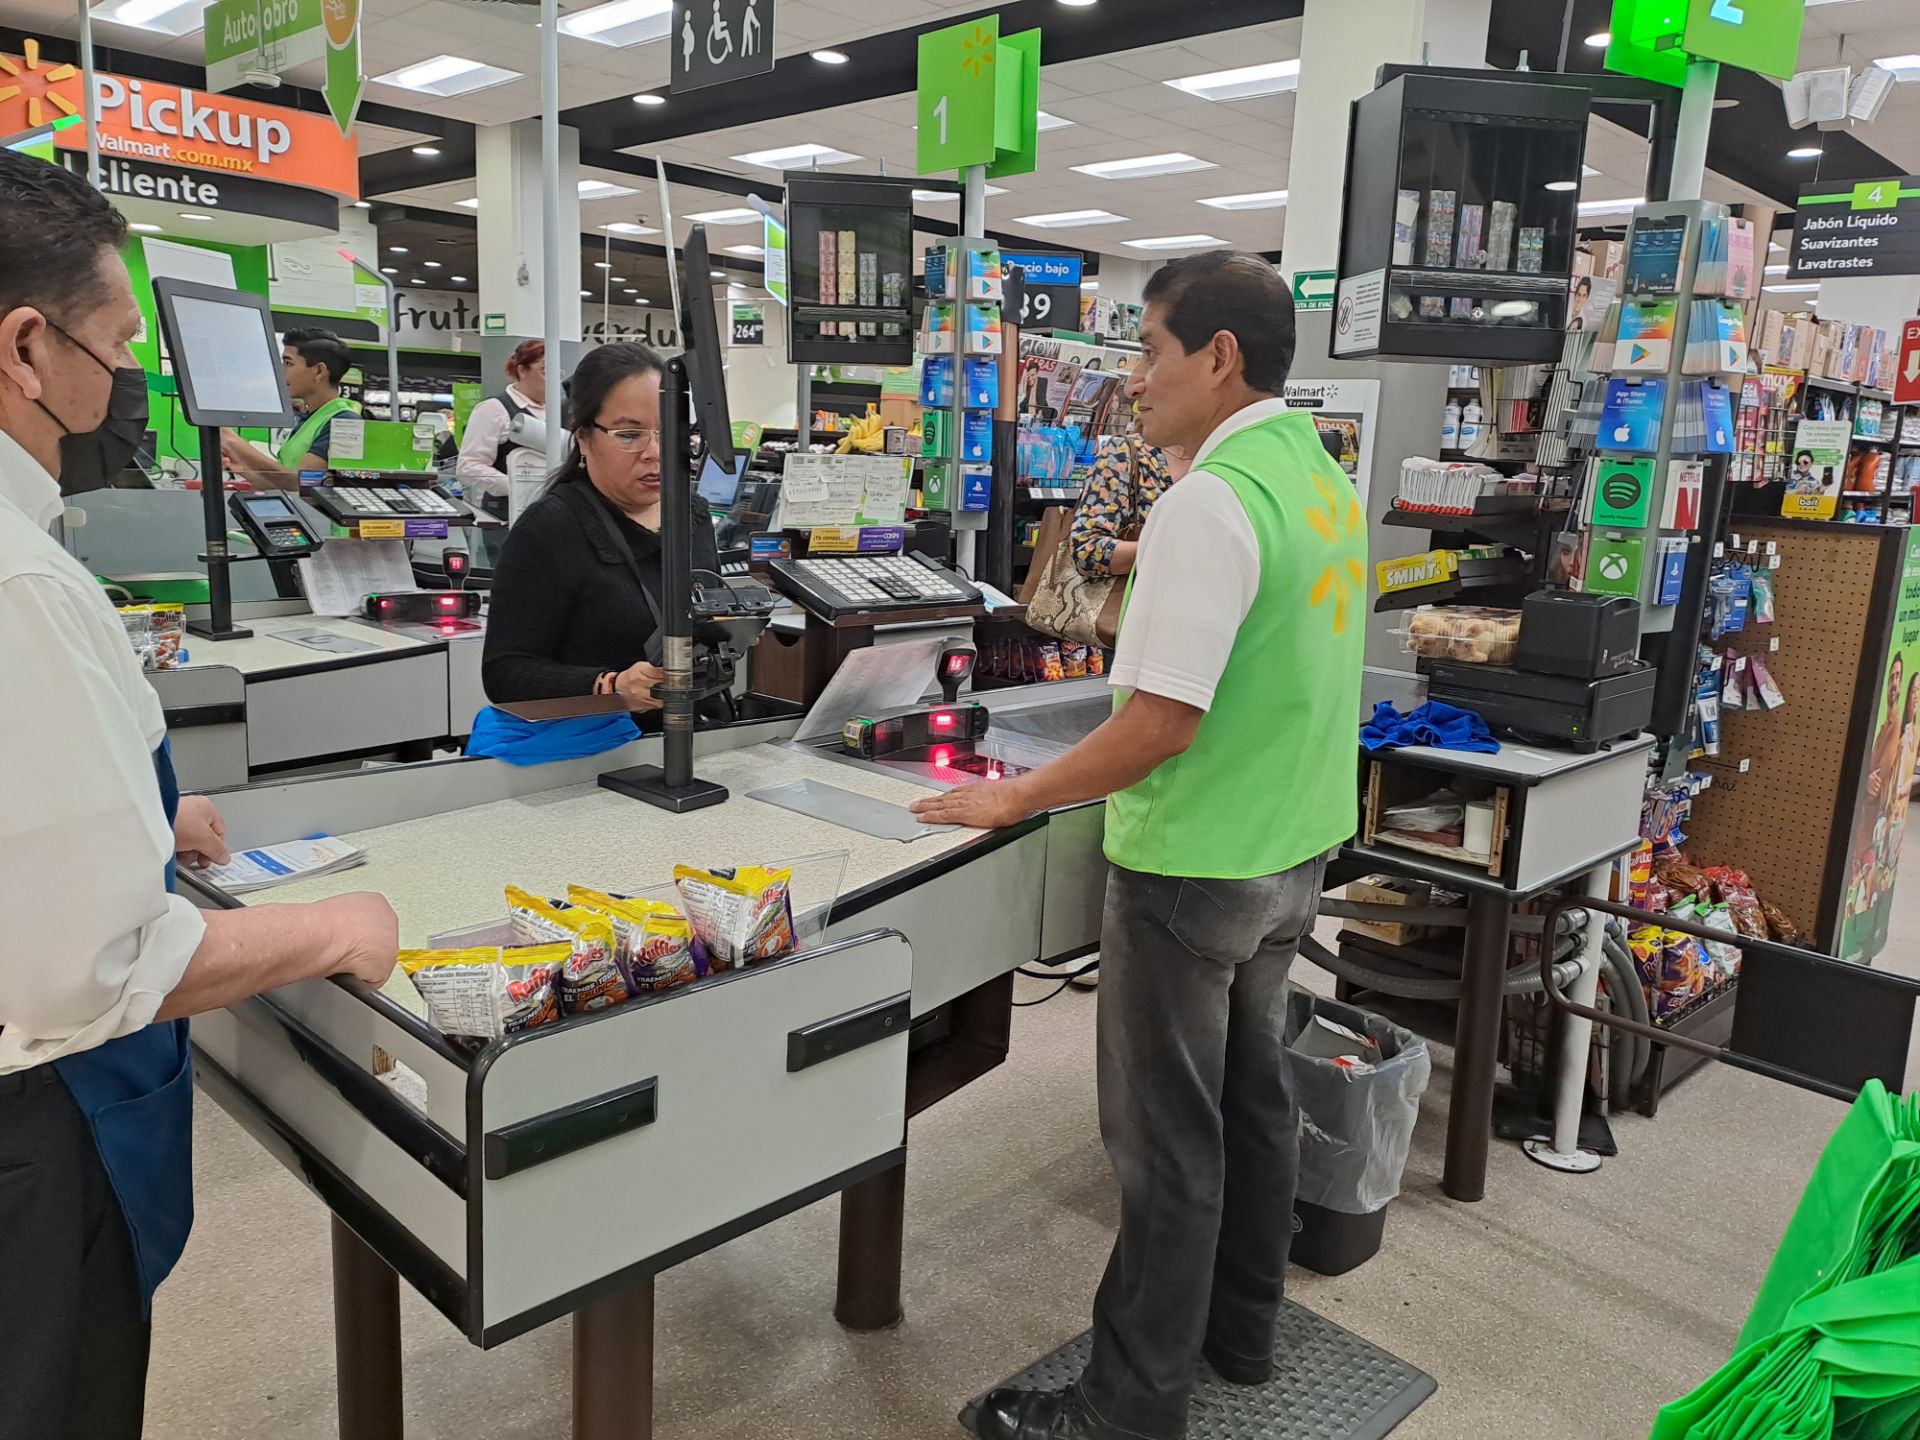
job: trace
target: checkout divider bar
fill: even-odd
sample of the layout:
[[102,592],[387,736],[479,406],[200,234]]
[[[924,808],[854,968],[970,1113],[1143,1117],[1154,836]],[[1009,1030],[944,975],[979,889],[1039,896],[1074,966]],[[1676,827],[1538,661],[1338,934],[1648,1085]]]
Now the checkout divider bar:
[[1920,1006],[1920,982],[1778,942],[1712,928],[1690,920],[1587,897],[1562,898],[1545,914],[1549,933],[1558,933],[1568,911],[1581,910],[1617,917],[1635,927],[1652,926],[1741,950],[1742,962],[1736,981],[1734,1025],[1728,1046],[1720,1046],[1566,999],[1550,971],[1551,952],[1543,948],[1542,975],[1546,996],[1556,1008],[1572,1016],[1845,1102],[1852,1102],[1869,1079],[1879,1079],[1896,1095],[1920,1083],[1920,1036],[1913,1023]]

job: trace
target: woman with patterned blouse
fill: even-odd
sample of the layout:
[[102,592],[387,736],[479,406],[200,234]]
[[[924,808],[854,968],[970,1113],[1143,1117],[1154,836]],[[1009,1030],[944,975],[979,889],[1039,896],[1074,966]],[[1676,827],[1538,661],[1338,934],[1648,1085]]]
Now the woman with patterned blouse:
[[1143,526],[1154,503],[1188,469],[1188,458],[1173,452],[1164,452],[1135,435],[1104,440],[1074,515],[1070,536],[1075,568],[1089,579],[1124,575],[1133,568],[1138,548],[1138,540],[1119,538],[1132,527]]

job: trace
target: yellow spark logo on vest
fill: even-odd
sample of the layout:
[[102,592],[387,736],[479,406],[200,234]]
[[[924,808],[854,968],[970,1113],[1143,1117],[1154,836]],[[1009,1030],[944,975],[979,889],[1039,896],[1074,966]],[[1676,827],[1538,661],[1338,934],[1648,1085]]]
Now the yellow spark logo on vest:
[[[1329,545],[1340,545],[1343,537],[1365,533],[1365,517],[1349,485],[1335,483],[1315,473],[1314,484],[1326,506],[1324,511],[1317,505],[1307,509],[1306,518],[1311,528]],[[1310,604],[1317,609],[1332,600],[1334,608],[1334,634],[1344,634],[1348,623],[1350,596],[1363,596],[1365,591],[1365,570],[1358,560],[1348,557],[1328,565],[1316,581],[1309,595]],[[1343,523],[1342,504],[1346,509]]]

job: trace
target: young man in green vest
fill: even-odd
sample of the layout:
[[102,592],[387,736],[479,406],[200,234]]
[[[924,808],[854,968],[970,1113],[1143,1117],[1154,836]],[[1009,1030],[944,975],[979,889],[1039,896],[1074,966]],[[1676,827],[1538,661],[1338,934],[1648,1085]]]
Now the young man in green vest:
[[302,410],[303,420],[271,456],[229,430],[222,431],[221,451],[229,467],[256,483],[297,490],[299,472],[328,469],[332,457],[332,424],[338,416],[355,414],[352,404],[340,397],[340,384],[353,362],[346,346],[333,331],[297,328],[284,333],[282,361],[290,396]]
[[988,1440],[1181,1440],[1200,1359],[1235,1384],[1271,1378],[1297,1175],[1297,1120],[1283,1044],[1287,970],[1314,916],[1328,855],[1356,830],[1355,751],[1361,692],[1367,523],[1349,482],[1324,450],[1310,415],[1278,398],[1294,355],[1295,321],[1286,282],[1258,257],[1221,251],[1170,262],[1150,280],[1141,337],[1145,357],[1129,383],[1147,440],[1193,454],[1193,468],[1156,505],[1135,562],[1112,669],[1114,716],[1062,758],[1016,779],[961,788],[914,806],[923,820],[994,828],[1039,811],[1107,796],[1105,852],[1112,865],[1102,935],[1097,1077],[1102,1131],[1121,1191],[1120,1235],[1095,1301],[1093,1358],[1079,1382],[1063,1392],[997,1390],[982,1404],[977,1431]]

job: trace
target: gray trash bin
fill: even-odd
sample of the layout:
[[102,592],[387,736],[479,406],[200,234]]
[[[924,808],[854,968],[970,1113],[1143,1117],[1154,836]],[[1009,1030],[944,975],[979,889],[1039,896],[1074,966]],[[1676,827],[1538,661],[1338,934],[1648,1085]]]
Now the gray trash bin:
[[[1398,1194],[1422,1095],[1430,1079],[1431,1057],[1424,1038],[1356,1007],[1297,990],[1290,995],[1286,1035],[1293,1087],[1300,1114],[1300,1177],[1294,1216],[1293,1261],[1320,1274],[1337,1275],[1353,1269],[1377,1252],[1383,1235],[1387,1207]],[[1362,1072],[1291,1048],[1315,1014],[1375,1040],[1382,1058]]]

